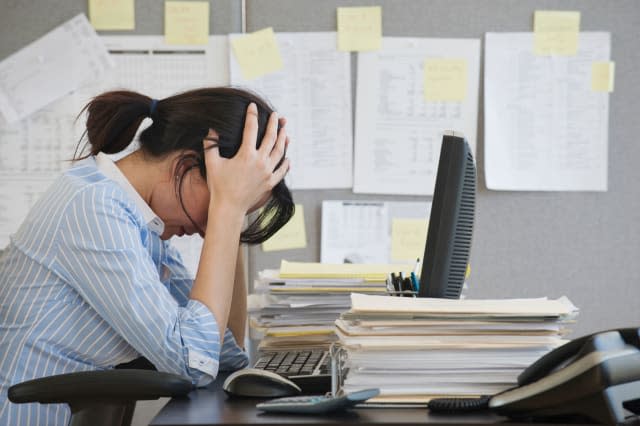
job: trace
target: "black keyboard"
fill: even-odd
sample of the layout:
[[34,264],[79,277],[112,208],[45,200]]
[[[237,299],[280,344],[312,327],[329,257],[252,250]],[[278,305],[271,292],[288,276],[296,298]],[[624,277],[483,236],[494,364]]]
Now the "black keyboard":
[[322,394],[330,391],[331,385],[331,379],[330,368],[331,362],[329,354],[327,350],[317,349],[311,350],[294,350],[272,351],[260,353],[260,356],[253,368],[268,370],[284,376],[298,385],[302,390],[304,394]]

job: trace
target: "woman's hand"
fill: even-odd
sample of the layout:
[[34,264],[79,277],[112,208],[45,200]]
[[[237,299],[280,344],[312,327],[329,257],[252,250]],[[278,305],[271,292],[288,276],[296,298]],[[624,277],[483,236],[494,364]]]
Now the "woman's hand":
[[[235,156],[229,159],[221,157],[217,145],[212,141],[205,139],[204,144],[205,162],[207,170],[207,183],[211,196],[210,205],[223,205],[227,208],[237,209],[244,214],[269,197],[273,187],[281,181],[289,169],[289,160],[285,159],[278,169],[274,170],[284,154],[288,140],[284,127],[278,132],[278,118],[275,112],[270,115],[265,135],[259,148],[255,148],[258,130],[257,108],[253,102],[248,106],[241,146]],[[210,132],[209,139],[217,136],[214,132]]]

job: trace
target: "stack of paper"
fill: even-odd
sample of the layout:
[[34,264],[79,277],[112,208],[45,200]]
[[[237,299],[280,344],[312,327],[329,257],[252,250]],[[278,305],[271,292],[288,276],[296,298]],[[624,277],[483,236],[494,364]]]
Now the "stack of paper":
[[374,386],[382,390],[375,402],[423,403],[434,397],[447,396],[474,396],[494,394],[516,385],[518,374],[544,354],[566,342],[561,337],[568,332],[566,326],[575,320],[577,309],[567,298],[550,299],[461,300],[422,298],[402,298],[390,296],[351,294],[351,308],[336,320],[336,333],[343,348],[344,359],[341,387],[343,391],[348,392]]
[[255,294],[251,294],[249,307],[252,338],[261,339],[260,348],[292,348],[313,345],[329,346],[335,340],[334,323],[339,316],[351,307],[350,293],[355,292],[370,294],[384,294],[386,290],[385,280],[389,273],[402,271],[409,274],[412,265],[298,263],[283,261],[279,270],[266,270],[259,272],[258,277],[254,284]]

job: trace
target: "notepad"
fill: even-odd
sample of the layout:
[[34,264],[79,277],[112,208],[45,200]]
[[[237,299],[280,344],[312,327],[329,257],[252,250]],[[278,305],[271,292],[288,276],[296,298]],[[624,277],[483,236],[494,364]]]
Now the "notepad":
[[414,265],[409,264],[405,265],[391,264],[336,264],[293,262],[282,260],[280,268],[280,278],[361,278],[367,281],[385,281],[390,273],[395,273],[402,272],[409,275]]

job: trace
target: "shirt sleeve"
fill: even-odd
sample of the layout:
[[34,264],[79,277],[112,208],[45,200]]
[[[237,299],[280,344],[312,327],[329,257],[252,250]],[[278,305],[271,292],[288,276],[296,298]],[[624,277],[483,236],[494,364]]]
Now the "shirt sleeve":
[[247,353],[237,343],[233,334],[230,329],[227,328],[224,336],[222,349],[220,353],[220,362],[219,369],[222,371],[237,370],[246,367],[249,363],[249,359]]
[[[193,279],[184,264],[181,256],[178,250],[169,243],[166,247],[167,253],[165,266],[169,269],[168,287],[170,292],[181,307],[185,305],[190,301],[189,297],[193,284]],[[222,348],[220,352],[219,367],[221,371],[235,370],[246,367],[249,363],[248,355],[244,349],[238,344],[232,332],[227,328],[224,336]]]
[[153,238],[134,206],[123,194],[121,189],[105,185],[92,185],[80,192],[68,206],[60,224],[56,261],[63,277],[100,316],[139,353],[149,359],[159,370],[190,376],[196,385],[203,386],[211,382],[217,375],[221,353],[227,349],[221,345],[218,325],[210,310],[200,302],[191,299],[182,307],[161,282],[158,271],[145,245],[146,239]]

